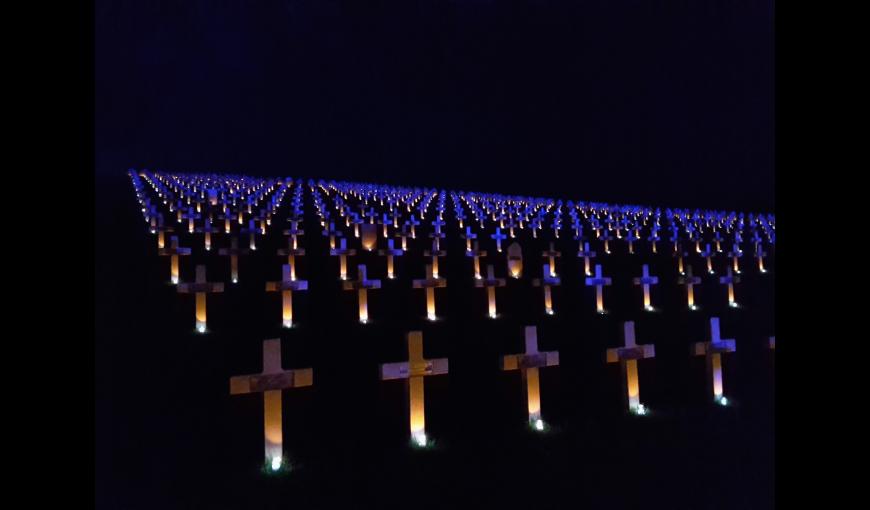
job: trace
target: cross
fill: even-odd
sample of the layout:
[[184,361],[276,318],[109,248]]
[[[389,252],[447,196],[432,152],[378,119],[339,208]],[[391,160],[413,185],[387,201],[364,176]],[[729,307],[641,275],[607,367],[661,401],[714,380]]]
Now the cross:
[[387,241],[388,245],[387,249],[379,249],[378,254],[382,256],[386,255],[387,261],[387,275],[388,279],[394,279],[394,265],[393,256],[402,256],[404,252],[400,249],[394,249],[394,239],[388,239]]
[[613,238],[614,237],[610,236],[609,231],[605,230],[599,237],[599,239],[604,241],[604,252],[607,254],[611,254],[611,252],[609,246],[609,240],[612,240]]
[[477,239],[477,234],[472,233],[470,226],[465,226],[465,234],[461,236],[466,240],[466,251],[469,252],[471,251],[471,243],[473,239]]
[[537,342],[537,332],[535,326],[525,326],[525,354],[504,355],[501,360],[501,369],[506,371],[511,370],[519,370],[525,382],[525,391],[527,399],[529,418],[529,424],[539,431],[545,429],[541,414],[539,367],[559,366],[559,352],[555,351],[539,352]]
[[388,238],[388,226],[390,225],[391,221],[388,213],[384,212],[380,218],[378,219],[377,224],[382,226],[382,230],[383,238],[386,239]]
[[692,267],[690,264],[686,270],[686,275],[678,278],[678,283],[687,287],[687,292],[688,306],[690,310],[696,310],[697,308],[694,303],[694,285],[698,285],[701,284],[701,277],[695,277],[692,272]]
[[764,267],[763,258],[768,254],[763,251],[761,243],[756,244],[756,256],[758,263],[759,273],[765,274],[768,271]]
[[561,282],[559,277],[553,276],[549,264],[543,264],[543,275],[541,279],[532,279],[532,286],[542,286],[544,290],[544,297],[545,313],[549,315],[553,315],[552,299],[551,294],[551,286],[558,286]]
[[426,278],[413,280],[412,283],[413,288],[425,288],[426,292],[427,308],[427,318],[432,321],[436,320],[435,299],[434,288],[442,288],[447,286],[446,279],[434,277],[431,265],[426,265]]
[[701,256],[706,258],[707,263],[707,267],[708,273],[713,274],[715,273],[712,267],[712,256],[714,256],[714,252],[710,248],[709,242],[706,246],[705,251],[699,253]]
[[334,220],[329,222],[329,227],[322,232],[322,235],[329,237],[329,243],[330,249],[335,249],[335,237],[343,237],[343,232],[335,228]]
[[232,283],[238,283],[238,254],[248,254],[248,249],[239,249],[237,236],[232,236],[230,240],[230,248],[222,248],[217,252],[222,256],[229,256],[231,269],[231,279]]
[[639,380],[637,363],[639,359],[655,358],[655,350],[652,344],[637,345],[635,339],[635,330],[633,321],[624,322],[623,335],[624,347],[610,348],[606,350],[606,358],[608,363],[620,362],[624,376],[623,380],[629,411],[636,414],[641,415],[646,414],[646,408],[640,403],[639,392]]
[[501,241],[507,238],[506,234],[501,233],[500,227],[496,227],[496,233],[489,236],[491,237],[491,238],[496,240],[497,246],[497,250],[500,254],[502,252],[501,245]]
[[657,253],[657,243],[660,239],[658,232],[659,228],[653,227],[651,230],[650,236],[648,238],[649,241],[651,241],[651,250],[653,254]]
[[288,249],[277,249],[277,256],[284,256],[288,257],[288,263],[290,271],[290,281],[296,281],[295,270],[295,260],[296,256],[305,256],[305,248],[297,248],[295,236],[291,236],[288,240]]
[[249,246],[250,250],[256,250],[256,243],[255,241],[258,230],[255,223],[255,221],[252,217],[249,221],[247,228],[241,228],[239,232],[242,233],[247,233],[249,236]]
[[179,283],[177,289],[179,293],[195,293],[196,305],[195,313],[196,321],[196,330],[200,333],[206,333],[206,293],[222,293],[224,289],[224,283],[214,283],[206,281],[206,266],[201,264],[196,266],[196,279],[194,283]]
[[721,240],[722,242],[723,238],[721,235],[720,231],[716,230],[714,233],[713,240],[715,241],[716,247],[716,251],[719,253],[723,252],[722,251],[721,246]]
[[409,391],[410,427],[411,436],[417,445],[426,447],[427,441],[425,430],[424,385],[424,376],[448,374],[448,358],[424,359],[422,336],[422,331],[412,331],[407,333],[408,353],[408,362],[387,363],[380,365],[380,380],[406,379]]
[[404,225],[409,226],[410,226],[411,236],[412,239],[416,239],[415,226],[420,225],[420,221],[416,220],[413,214],[411,214],[409,219],[405,221]]
[[354,225],[354,237],[359,239],[360,235],[360,226],[365,222],[359,215],[355,213],[351,213],[352,217],[351,221]]
[[542,252],[542,257],[549,257],[549,262],[548,266],[551,272],[550,275],[552,277],[556,277],[555,262],[555,257],[561,257],[561,252],[556,250],[555,251],[554,243],[552,240],[549,244],[549,250]]
[[346,238],[340,238],[340,248],[336,249],[334,248],[330,250],[330,255],[335,256],[339,256],[340,264],[340,280],[347,280],[347,257],[356,255],[356,249],[347,249],[346,244]]
[[266,461],[273,471],[279,470],[283,462],[282,399],[281,389],[304,387],[313,385],[313,368],[283,370],[281,366],[281,339],[275,339],[263,340],[263,372],[256,374],[230,377],[230,395],[236,395],[254,393],[263,393],[264,409],[264,423],[265,455]]
[[738,306],[735,300],[734,293],[734,283],[740,283],[740,276],[734,276],[732,272],[730,265],[727,269],[727,275],[719,278],[720,284],[727,284],[728,288],[728,296],[729,306],[734,307]]
[[474,241],[473,245],[475,249],[465,252],[465,255],[473,258],[474,278],[478,280],[482,278],[480,272],[480,265],[479,261],[480,257],[484,257],[487,255],[487,251],[482,251],[478,249],[478,241]]
[[407,238],[409,233],[407,224],[404,224],[399,232],[393,235],[396,237],[401,238],[402,242],[402,250],[407,252]]
[[602,276],[601,264],[595,264],[595,277],[587,277],[585,280],[586,285],[589,286],[596,285],[596,300],[597,312],[601,314],[605,313],[603,302],[603,286],[605,285],[609,286],[612,282],[611,278]]
[[723,394],[722,365],[721,353],[734,352],[736,349],[735,339],[721,339],[720,335],[719,318],[713,316],[710,320],[710,341],[704,342],[698,342],[694,344],[693,351],[695,355],[703,355],[706,357],[708,372],[711,378],[714,401],[722,405],[727,405],[727,399]]
[[184,256],[192,254],[190,248],[179,247],[179,240],[178,236],[170,236],[170,249],[163,248],[158,251],[159,255],[164,256],[170,256],[170,275],[172,284],[178,284],[179,280],[179,261],[178,256]]
[[291,227],[288,229],[283,231],[282,234],[289,237],[290,245],[289,244],[290,249],[296,249],[298,244],[298,236],[304,235],[304,231],[298,227],[299,219],[297,218],[292,218],[287,220],[291,222]]
[[446,256],[446,252],[438,249],[437,242],[437,238],[434,238],[432,245],[432,250],[424,250],[424,256],[432,256],[432,270],[434,278],[438,278],[439,271],[438,270],[438,258],[442,256]]
[[642,276],[633,279],[634,285],[643,285],[643,291],[644,309],[648,311],[654,310],[651,304],[650,293],[650,285],[658,284],[658,277],[652,276],[649,275],[649,271],[648,264],[643,264],[642,269]]
[[282,296],[282,313],[283,327],[288,328],[292,327],[293,312],[292,309],[292,292],[308,290],[308,282],[304,280],[296,280],[293,272],[292,265],[285,263],[282,267],[282,280],[275,282],[266,282],[266,292],[281,292]]
[[584,242],[582,249],[578,250],[577,257],[584,257],[584,264],[585,272],[586,276],[591,276],[590,265],[590,259],[596,257],[596,252],[590,251],[588,242]]
[[163,216],[161,213],[158,213],[156,217],[156,226],[152,228],[152,233],[157,232],[157,240],[158,250],[165,248],[165,232],[174,232],[174,228],[170,226],[165,226]]
[[505,278],[495,278],[494,273],[494,266],[490,263],[487,267],[487,278],[482,280],[475,280],[474,285],[479,288],[487,288],[489,312],[490,318],[497,318],[495,287],[503,287],[507,284]]
[[521,277],[522,273],[523,263],[522,250],[520,246],[517,242],[513,242],[508,247],[507,265],[509,273],[511,277],[517,279]]
[[197,229],[198,232],[204,233],[204,248],[207,252],[211,250],[211,234],[214,232],[219,232],[213,228],[211,221],[207,218],[204,223],[203,227]]
[[367,273],[365,265],[360,264],[358,267],[358,277],[357,281],[349,281],[343,282],[343,286],[344,290],[358,290],[359,316],[359,320],[362,324],[366,324],[368,320],[367,297],[367,289],[381,289],[381,280],[367,280]]
[[733,264],[735,274],[740,274],[738,259],[740,257],[742,257],[743,253],[739,248],[737,244],[734,244],[731,252],[727,252],[727,256],[733,258]]

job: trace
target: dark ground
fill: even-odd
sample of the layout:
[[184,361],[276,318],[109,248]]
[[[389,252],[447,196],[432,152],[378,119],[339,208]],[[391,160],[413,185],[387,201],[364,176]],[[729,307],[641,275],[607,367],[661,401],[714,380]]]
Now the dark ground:
[[[542,243],[524,245],[525,276],[498,291],[500,320],[487,320],[485,291],[472,287],[471,268],[454,221],[448,216],[448,259],[441,269],[450,286],[436,292],[441,322],[424,321],[424,292],[411,288],[410,279],[423,276],[422,240],[397,261],[398,280],[385,280],[385,259],[367,253],[348,264],[367,263],[371,278],[383,278],[383,289],[369,292],[371,325],[357,325],[355,293],[340,291],[336,258],[325,256],[327,241],[317,229],[307,191],[305,235],[300,240],[309,255],[298,261],[297,275],[309,281],[311,291],[294,294],[295,330],[280,329],[280,297],[263,292],[264,281],[279,279],[281,259],[274,254],[282,240],[274,225],[255,253],[240,260],[240,284],[208,299],[210,334],[194,334],[193,296],[179,295],[168,282],[168,259],[157,256],[155,237],[147,233],[130,181],[122,174],[97,179],[96,291],[97,508],[376,508],[408,505],[439,508],[517,506],[581,508],[772,508],[774,475],[774,359],[765,346],[774,329],[774,256],[765,261],[770,272],[762,278],[745,256],[743,282],[736,287],[741,309],[728,309],[724,288],[703,272],[703,259],[693,255],[687,260],[704,279],[695,294],[701,311],[685,311],[684,287],[675,285],[676,269],[671,256],[660,256],[650,267],[663,283],[653,288],[653,302],[662,312],[643,313],[639,288],[629,284],[640,271],[640,258],[615,251],[605,267],[615,283],[604,291],[608,316],[594,314],[594,289],[582,286],[582,260],[572,256],[575,242],[563,240],[558,265],[564,286],[554,289],[555,317],[543,315],[541,290],[528,284],[540,271]],[[284,448],[295,469],[282,479],[262,474],[262,398],[258,395],[229,397],[228,377],[261,370],[261,340],[281,336],[284,368],[314,367],[314,387],[284,391]],[[450,374],[426,379],[427,432],[438,444],[430,451],[409,449],[404,384],[378,381],[377,364],[406,359],[405,331],[422,329],[426,357],[449,357]],[[528,430],[520,374],[499,371],[499,355],[521,352],[526,324],[537,324],[541,350],[559,350],[562,365],[542,370],[543,416],[553,430],[541,436]],[[638,343],[655,343],[657,358],[640,362],[641,396],[653,416],[638,418],[624,414],[620,368],[604,363],[604,349],[620,344],[623,320],[636,320]],[[689,356],[690,343],[707,339],[709,316],[720,316],[723,337],[737,339],[737,352],[725,356],[725,393],[734,404],[725,408],[710,403],[703,358]],[[192,279],[194,262],[207,262],[210,281],[228,281],[229,260],[203,251],[201,235],[182,235],[182,245],[194,247],[193,257],[182,258],[181,280]],[[213,242],[223,247],[228,239],[219,234]]]

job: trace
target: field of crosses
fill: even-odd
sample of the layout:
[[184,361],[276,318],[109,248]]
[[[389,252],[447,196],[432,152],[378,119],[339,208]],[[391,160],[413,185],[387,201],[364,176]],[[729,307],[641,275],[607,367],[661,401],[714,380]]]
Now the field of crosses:
[[[639,317],[662,310],[650,291],[653,286],[681,286],[685,309],[704,314],[704,304],[696,300],[696,285],[716,285],[723,304],[738,311],[741,306],[741,275],[751,271],[769,278],[775,252],[775,219],[774,215],[656,208],[357,183],[218,175],[190,175],[130,170],[129,175],[150,234],[155,236],[158,255],[169,258],[167,280],[182,294],[195,295],[194,317],[196,332],[208,334],[207,295],[231,291],[246,276],[240,261],[262,246],[264,238],[284,236],[273,258],[280,280],[263,282],[264,292],[281,294],[281,316],[273,320],[289,330],[307,318],[294,313],[293,294],[309,291],[309,281],[296,270],[301,257],[330,257],[342,290],[356,294],[356,317],[362,326],[380,318],[369,316],[369,292],[390,293],[400,271],[407,271],[422,298],[419,318],[439,324],[437,289],[446,289],[448,282],[473,281],[467,292],[478,293],[488,305],[480,320],[499,320],[499,288],[517,284],[536,294],[541,311],[550,316],[589,306],[599,314],[608,314],[609,257],[616,252],[637,257],[637,271],[630,280],[639,293],[635,308],[626,312]],[[314,368],[282,369],[280,338],[262,341],[263,373],[230,377],[230,394],[263,392],[266,465],[281,470],[283,457],[281,390],[314,385]],[[424,358],[422,331],[407,331],[407,361],[386,362],[378,367],[381,380],[402,379],[407,383],[411,440],[425,448],[424,377],[448,374],[448,358]],[[559,365],[559,351],[539,351],[536,325],[524,327],[525,353],[506,354],[499,360],[502,371],[519,370],[523,379],[530,427],[542,431],[540,368]],[[640,399],[639,361],[655,357],[655,348],[631,320],[622,322],[622,345],[603,352],[606,362],[621,364],[627,411],[639,416],[649,412]],[[706,358],[710,396],[714,403],[728,406],[723,379],[723,354],[736,351],[737,339],[721,338],[719,317],[709,316],[707,338],[693,345],[693,354]],[[461,243],[468,261],[465,275],[447,274],[443,261],[448,243]],[[556,302],[552,288],[571,285],[589,288],[588,302]],[[193,254],[193,245],[202,246],[202,252],[227,260],[223,275],[206,275],[206,265]],[[578,257],[584,270],[569,275],[559,267],[562,256]],[[306,235],[328,239],[328,251],[306,252]],[[673,274],[653,275],[650,261],[670,260]],[[301,225],[314,214],[322,231],[305,233]],[[422,258],[397,263],[415,246],[423,246]],[[769,349],[775,349],[775,336],[767,338]],[[531,251],[542,242],[546,249]]]

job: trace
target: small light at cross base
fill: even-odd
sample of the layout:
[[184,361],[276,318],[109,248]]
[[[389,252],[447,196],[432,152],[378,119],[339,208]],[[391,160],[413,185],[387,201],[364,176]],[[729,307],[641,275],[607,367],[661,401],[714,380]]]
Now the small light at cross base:
[[544,422],[540,419],[536,419],[533,425],[536,431],[543,431],[544,429]]
[[271,461],[270,466],[272,471],[277,471],[281,469],[282,463],[283,461],[281,457],[275,457],[271,459]]

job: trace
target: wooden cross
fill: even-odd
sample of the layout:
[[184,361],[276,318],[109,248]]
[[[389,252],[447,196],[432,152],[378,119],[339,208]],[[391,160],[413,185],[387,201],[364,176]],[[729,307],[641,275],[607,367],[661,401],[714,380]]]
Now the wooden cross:
[[313,368],[283,370],[281,366],[281,339],[270,339],[263,342],[263,371],[259,374],[236,376],[230,378],[230,395],[236,395],[254,393],[263,393],[264,407],[264,423],[265,455],[266,461],[273,471],[279,470],[283,462],[282,397],[281,390],[289,388],[313,386]]
[[561,252],[556,250],[555,249],[555,243],[551,241],[549,244],[549,250],[542,252],[542,256],[549,258],[549,263],[547,266],[551,272],[549,276],[554,278],[557,276],[555,268],[555,257],[561,257]]
[[346,238],[340,238],[340,248],[336,249],[334,248],[330,250],[330,255],[335,256],[339,256],[340,266],[340,280],[347,280],[347,257],[356,255],[356,249],[347,249],[346,244]]
[[728,298],[729,306],[734,307],[738,306],[735,300],[734,291],[734,283],[740,283],[740,277],[733,275],[730,265],[727,269],[727,275],[719,278],[720,284],[727,284],[728,292]]
[[359,320],[362,324],[366,324],[368,320],[367,299],[367,289],[381,289],[381,280],[368,280],[367,275],[366,266],[362,264],[358,266],[358,277],[357,281],[349,281],[343,282],[343,286],[344,290],[358,290]]
[[712,256],[714,256],[714,252],[711,249],[708,242],[704,251],[699,251],[700,256],[705,257],[707,264],[707,269],[709,274],[713,274],[715,273],[712,266]]
[[488,253],[484,250],[479,250],[478,241],[474,241],[473,246],[473,250],[466,251],[465,255],[473,258],[474,278],[478,280],[482,278],[480,271],[480,257],[485,257]]
[[541,279],[532,279],[532,286],[542,286],[544,290],[544,297],[545,313],[552,316],[554,312],[553,310],[551,292],[551,286],[558,286],[561,282],[559,277],[553,276],[548,263],[543,265],[543,275]]
[[732,258],[733,264],[734,273],[740,274],[738,258],[743,256],[743,252],[739,249],[738,245],[734,244],[732,251],[728,252],[727,256]]
[[400,249],[394,249],[394,239],[388,239],[387,241],[388,247],[385,249],[379,249],[378,254],[382,256],[386,256],[387,260],[387,275],[388,279],[395,279],[394,270],[394,265],[393,256],[402,256],[404,252]]
[[322,232],[322,235],[329,237],[329,245],[330,249],[335,249],[335,237],[343,237],[343,232],[335,228],[334,220],[329,222],[329,227]]
[[648,311],[654,310],[651,304],[650,291],[650,285],[658,284],[658,277],[652,276],[649,275],[649,271],[648,264],[643,264],[642,269],[642,276],[633,279],[634,285],[643,285],[643,295],[644,309]]
[[539,368],[549,366],[559,366],[559,351],[538,352],[536,326],[525,326],[525,354],[504,355],[501,360],[501,369],[506,371],[519,369],[525,382],[529,419],[529,424],[537,430],[544,430],[544,425],[541,414]]
[[628,407],[630,412],[641,415],[646,414],[646,409],[640,401],[639,394],[639,380],[637,363],[639,359],[655,358],[655,350],[653,344],[637,345],[635,339],[634,321],[624,322],[623,335],[624,347],[610,348],[606,351],[607,363],[619,362],[622,366],[624,386]]
[[446,251],[439,250],[438,245],[437,238],[433,239],[432,250],[424,250],[424,256],[432,256],[432,272],[434,277],[438,278],[439,273],[438,268],[438,258],[446,255]]
[[721,354],[729,352],[734,352],[736,349],[736,344],[734,339],[721,339],[720,335],[719,318],[713,316],[710,320],[710,341],[702,342],[698,342],[693,345],[693,353],[696,355],[702,355],[706,357],[708,372],[712,385],[712,389],[714,401],[722,405],[727,405],[727,398],[724,397],[723,390],[722,363]]
[[172,284],[178,284],[179,280],[179,256],[186,256],[191,254],[191,249],[182,247],[179,246],[179,240],[178,236],[170,236],[170,246],[168,249],[164,248],[158,250],[159,256],[170,256],[170,275]]
[[201,264],[196,266],[196,279],[194,283],[180,283],[177,288],[179,293],[195,293],[196,305],[195,313],[196,321],[196,330],[200,333],[206,333],[206,293],[222,293],[224,289],[224,283],[211,283],[206,280],[206,266]]
[[506,239],[506,235],[502,233],[499,227],[496,227],[496,231],[494,234],[490,235],[491,238],[496,240],[497,247],[497,251],[500,253],[502,252],[501,243],[502,240]]
[[230,248],[222,248],[217,252],[222,256],[229,256],[230,261],[231,279],[232,283],[238,283],[238,255],[248,253],[248,248],[239,249],[238,244],[238,237],[232,236],[230,240]]
[[495,278],[494,273],[494,267],[491,263],[487,267],[487,278],[482,280],[475,280],[474,285],[479,288],[485,287],[487,290],[488,298],[489,314],[490,318],[497,318],[495,287],[504,287],[507,281],[503,278]]
[[466,252],[470,252],[472,249],[472,240],[477,239],[477,234],[472,233],[470,226],[465,226],[465,234],[461,236],[466,240]]
[[701,277],[695,277],[692,272],[692,266],[688,265],[685,276],[679,277],[677,281],[682,285],[686,285],[687,291],[688,306],[690,310],[696,310],[697,308],[694,301],[694,285],[698,285],[701,284]]
[[167,232],[171,233],[175,231],[173,227],[164,225],[164,219],[162,214],[158,213],[156,217],[156,226],[152,228],[152,232],[156,232],[157,236],[157,242],[158,250],[165,248],[165,233]]
[[590,251],[588,242],[583,242],[583,248],[578,251],[577,256],[584,258],[584,267],[586,276],[591,276],[592,274],[590,270],[590,259],[596,257],[596,251]]
[[597,312],[601,314],[605,313],[603,302],[603,286],[607,285],[607,286],[611,285],[612,281],[611,277],[602,277],[602,269],[600,264],[595,264],[595,276],[586,278],[584,283],[588,286],[596,285],[596,306]]
[[282,296],[282,313],[283,327],[288,328],[292,327],[293,314],[292,305],[292,292],[308,290],[308,282],[304,280],[296,280],[291,264],[284,264],[282,267],[282,280],[275,282],[266,282],[266,292],[281,292]]
[[437,288],[443,288],[447,286],[446,279],[433,277],[432,265],[426,265],[426,278],[413,280],[412,283],[413,288],[425,288],[426,292],[427,310],[427,318],[432,321],[436,320],[435,298],[434,289]]
[[408,352],[408,362],[389,363],[380,365],[380,380],[406,379],[409,391],[410,427],[411,436],[417,445],[426,447],[427,441],[425,430],[424,387],[423,377],[434,375],[448,374],[448,358],[424,359],[422,336],[422,331],[412,331],[407,334]]

